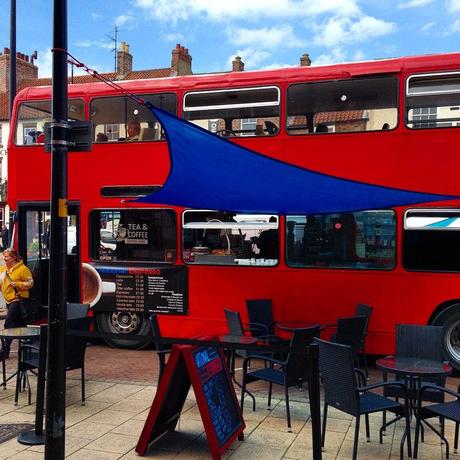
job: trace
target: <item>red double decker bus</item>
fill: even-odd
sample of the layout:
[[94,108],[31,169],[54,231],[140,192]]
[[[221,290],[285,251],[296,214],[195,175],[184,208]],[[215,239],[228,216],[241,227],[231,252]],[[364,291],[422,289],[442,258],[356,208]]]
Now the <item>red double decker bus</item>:
[[[69,300],[89,302],[100,331],[119,333],[120,339],[108,341],[115,346],[138,346],[126,336],[150,334],[149,311],[162,312],[161,325],[164,335],[187,336],[226,330],[223,308],[238,309],[246,320],[245,299],[272,298],[276,320],[301,319],[330,323],[338,317],[352,314],[358,301],[373,306],[367,349],[376,355],[393,351],[395,323],[441,324],[445,327],[446,354],[460,370],[460,200],[428,205],[326,215],[257,215],[134,203],[133,199],[162,188],[171,166],[163,129],[151,112],[103,83],[69,85],[68,119],[93,121],[93,151],[68,154],[69,216],[68,220]],[[335,176],[396,188],[460,196],[458,144],[460,140],[460,54],[445,54],[326,66],[202,75],[120,82],[124,89],[211,132],[273,158]],[[8,149],[8,203],[16,213],[17,246],[36,275],[38,294],[47,303],[50,176],[50,155],[44,151],[42,131],[51,114],[50,87],[24,89],[16,97]]]

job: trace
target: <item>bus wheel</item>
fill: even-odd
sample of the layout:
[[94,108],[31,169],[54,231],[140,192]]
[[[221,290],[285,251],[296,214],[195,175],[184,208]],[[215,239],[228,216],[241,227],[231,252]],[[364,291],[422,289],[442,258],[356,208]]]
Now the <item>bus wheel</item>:
[[445,356],[452,366],[457,372],[460,372],[460,304],[456,304],[451,306],[439,314],[434,320],[432,324],[438,326],[442,326],[444,329],[444,344]]
[[123,340],[122,336],[151,336],[151,327],[147,316],[141,315],[134,313],[122,311],[116,312],[98,312],[96,317],[99,330],[106,333],[119,334],[121,339],[104,339],[109,346],[118,348],[139,349],[146,347],[149,343],[139,337],[139,340],[129,339],[131,340]]

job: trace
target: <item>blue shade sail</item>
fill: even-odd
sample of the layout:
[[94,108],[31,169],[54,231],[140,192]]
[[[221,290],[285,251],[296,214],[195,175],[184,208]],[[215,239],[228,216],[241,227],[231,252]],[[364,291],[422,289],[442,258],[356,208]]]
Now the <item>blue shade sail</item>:
[[171,165],[169,176],[161,190],[136,200],[136,202],[175,205],[194,208],[239,212],[271,214],[320,214],[385,208],[420,203],[452,199],[457,197],[401,190],[343,179],[319,173],[274,159],[242,147],[160,109],[149,107],[164,129],[169,146]]

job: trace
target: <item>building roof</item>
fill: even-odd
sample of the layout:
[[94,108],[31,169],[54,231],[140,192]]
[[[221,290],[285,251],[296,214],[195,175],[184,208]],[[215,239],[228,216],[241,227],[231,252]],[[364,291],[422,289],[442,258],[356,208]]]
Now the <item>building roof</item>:
[[[129,72],[128,74],[124,76],[123,80],[132,80],[145,79],[162,78],[171,76],[171,68],[161,68],[159,69],[138,70]],[[17,92],[28,87],[51,86],[52,82],[52,78],[38,78],[36,79],[28,79],[20,82],[17,87]],[[9,120],[9,92],[4,92],[0,94],[0,120]],[[69,77],[69,84],[78,84],[93,83],[98,81],[96,78],[89,74],[87,75],[78,75],[73,77]],[[117,75],[114,71],[109,73],[101,73],[101,76],[112,81],[117,81]]]

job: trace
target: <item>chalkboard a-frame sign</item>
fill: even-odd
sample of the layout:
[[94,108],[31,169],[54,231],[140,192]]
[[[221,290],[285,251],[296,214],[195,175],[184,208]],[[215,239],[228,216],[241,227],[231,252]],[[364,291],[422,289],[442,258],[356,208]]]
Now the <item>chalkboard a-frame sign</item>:
[[222,350],[215,347],[205,346],[201,347],[174,345],[169,359],[136,448],[136,452],[141,456],[145,454],[148,447],[169,431],[174,431],[182,411],[190,386],[193,387],[213,459],[218,460],[225,451],[237,438],[242,440],[245,426],[238,401],[230,377]]

